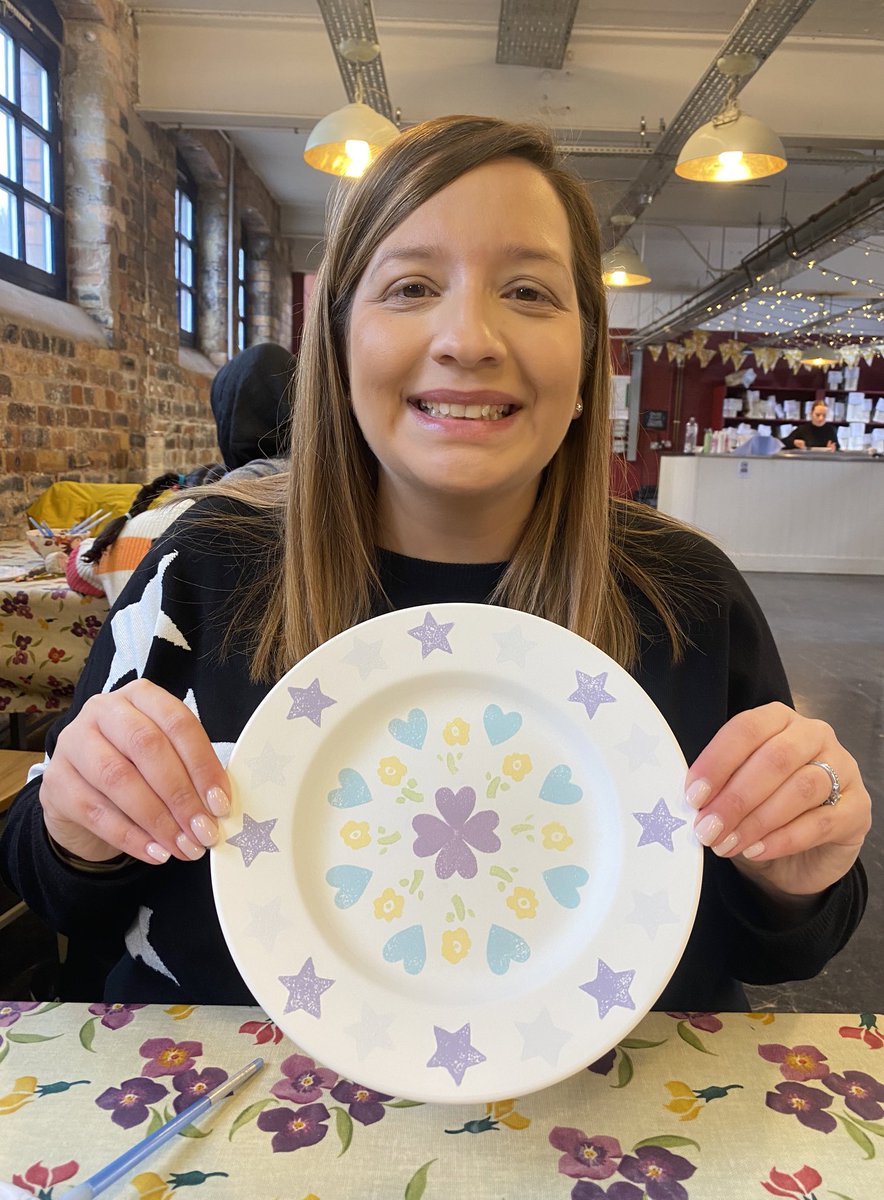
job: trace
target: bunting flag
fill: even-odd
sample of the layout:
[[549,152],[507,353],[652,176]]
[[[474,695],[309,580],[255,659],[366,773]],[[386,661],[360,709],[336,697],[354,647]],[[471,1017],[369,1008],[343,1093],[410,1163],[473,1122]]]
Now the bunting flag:
[[793,372],[801,365],[804,352],[801,349],[793,348],[782,350],[782,355]]
[[715,348],[699,348],[696,353],[702,367],[705,368],[717,352]]
[[765,372],[772,370],[783,352],[780,348],[766,346],[762,347],[758,346],[752,350],[757,365]]
[[858,364],[863,348],[858,345],[848,345],[841,347],[839,356],[845,365],[852,368]]
[[683,364],[686,358],[687,352],[685,347],[676,342],[667,342],[666,347],[669,363],[675,362],[679,364]]
[[867,365],[871,366],[876,356],[881,352],[880,348],[872,345],[861,347],[861,358]]
[[694,330],[684,337],[683,342],[688,357],[695,354],[700,358],[700,352],[705,346],[708,340],[709,334],[699,330]]
[[645,348],[649,351],[654,362],[658,361],[664,348],[662,344],[660,345],[649,345]]
[[723,362],[731,362],[735,368],[740,368],[745,350],[746,344],[734,339],[730,339],[720,342],[717,348]]

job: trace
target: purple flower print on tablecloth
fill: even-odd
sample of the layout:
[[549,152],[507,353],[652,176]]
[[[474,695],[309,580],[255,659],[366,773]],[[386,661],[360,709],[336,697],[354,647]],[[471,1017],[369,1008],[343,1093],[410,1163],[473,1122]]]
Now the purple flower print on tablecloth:
[[119,1088],[108,1088],[94,1101],[98,1106],[112,1112],[112,1122],[129,1130],[144,1121],[148,1115],[148,1105],[156,1103],[167,1095],[167,1087],[143,1076],[123,1081]]
[[195,1064],[194,1059],[202,1055],[203,1050],[201,1042],[185,1041],[178,1043],[169,1038],[154,1038],[143,1043],[139,1051],[140,1055],[149,1060],[142,1069],[142,1076],[155,1077],[166,1075],[174,1075],[192,1068]]
[[767,1093],[765,1100],[767,1106],[775,1111],[795,1116],[801,1124],[825,1133],[831,1133],[838,1125],[833,1115],[823,1111],[832,1104],[832,1097],[818,1089],[809,1087],[799,1082],[777,1083],[775,1091]]
[[862,1118],[869,1121],[879,1121],[884,1115],[882,1104],[884,1100],[884,1085],[866,1073],[858,1071],[844,1071],[843,1074],[830,1073],[823,1082],[825,1086],[837,1094],[844,1097],[847,1108]]
[[706,1012],[667,1012],[667,1015],[676,1019],[685,1021],[694,1028],[710,1033],[718,1032],[723,1028],[723,1024],[716,1013]]
[[40,1002],[25,1002],[5,1001],[0,1004],[0,1027],[8,1027],[17,1022],[22,1014],[34,1010],[40,1006]]
[[331,1115],[324,1104],[314,1103],[295,1110],[288,1108],[279,1108],[267,1110],[260,1113],[257,1119],[257,1126],[265,1132],[273,1132],[271,1147],[274,1152],[288,1152],[316,1144],[326,1136],[328,1129],[326,1123]]
[[615,1047],[587,1067],[588,1070],[599,1075],[607,1075],[612,1070],[615,1063],[617,1051]]
[[384,1116],[383,1102],[392,1100],[393,1096],[368,1089],[359,1084],[341,1080],[331,1091],[332,1097],[342,1104],[348,1106],[349,1115],[364,1125],[374,1124]]
[[88,1011],[92,1014],[101,1018],[101,1024],[107,1028],[117,1030],[129,1024],[134,1018],[134,1011],[146,1007],[144,1003],[111,1004],[95,1003],[90,1005]]
[[454,792],[449,788],[439,788],[435,794],[436,804],[442,819],[430,814],[420,814],[413,818],[412,825],[417,837],[413,849],[416,856],[425,857],[436,855],[435,870],[439,879],[448,879],[455,873],[466,879],[474,878],[479,868],[472,848],[489,854],[500,849],[500,840],[494,831],[499,821],[499,814],[489,809],[473,814],[477,796],[473,788],[465,786]]
[[826,1056],[814,1046],[804,1045],[789,1047],[779,1044],[763,1044],[758,1046],[758,1054],[767,1061],[780,1064],[781,1073],[785,1079],[792,1081],[822,1080],[830,1073]]
[[619,1142],[613,1137],[595,1134],[589,1135],[575,1128],[556,1126],[549,1133],[549,1142],[555,1148],[564,1152],[560,1158],[558,1168],[560,1173],[573,1178],[606,1179],[615,1173],[622,1151]]
[[313,1060],[304,1055],[292,1055],[283,1061],[280,1068],[284,1077],[271,1088],[271,1093],[279,1099],[290,1101],[300,1105],[307,1104],[317,1101],[321,1098],[323,1089],[331,1090],[337,1080],[337,1074],[329,1069],[317,1067]]
[[570,1194],[572,1200],[642,1200],[644,1193],[641,1188],[624,1181],[617,1181],[611,1184],[606,1190],[594,1182],[584,1179],[575,1184]]
[[0,604],[0,612],[10,616],[14,615],[27,620],[33,619],[33,613],[30,607],[28,595],[26,591],[19,591],[14,596],[5,598]]
[[174,1112],[179,1113],[192,1104],[201,1099],[214,1088],[218,1086],[228,1078],[228,1073],[221,1068],[213,1067],[207,1067],[199,1071],[192,1069],[176,1074],[172,1081],[172,1086],[179,1094],[173,1101]]
[[642,1186],[650,1200],[688,1200],[688,1193],[679,1181],[687,1179],[694,1174],[696,1167],[684,1158],[656,1145],[647,1145],[638,1147],[634,1156],[624,1156],[619,1167],[620,1173],[631,1181]]

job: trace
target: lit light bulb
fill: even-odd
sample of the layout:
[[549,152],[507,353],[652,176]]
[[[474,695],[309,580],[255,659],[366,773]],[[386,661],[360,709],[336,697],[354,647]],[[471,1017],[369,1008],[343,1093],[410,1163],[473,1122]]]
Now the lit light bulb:
[[736,150],[734,151],[723,151],[718,154],[719,165],[715,172],[715,180],[721,182],[740,181],[750,178],[750,167],[745,163],[742,151]]
[[625,286],[627,277],[627,273],[623,270],[618,269],[609,273],[609,284],[613,286]]
[[345,175],[350,178],[358,178],[364,173],[371,160],[371,149],[367,141],[356,139],[358,140],[346,140],[345,145],[345,153],[348,160]]

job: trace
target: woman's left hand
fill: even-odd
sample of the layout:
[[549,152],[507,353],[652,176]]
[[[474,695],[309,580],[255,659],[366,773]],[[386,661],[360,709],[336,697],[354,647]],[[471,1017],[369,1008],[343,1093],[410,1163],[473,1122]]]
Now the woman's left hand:
[[[773,896],[811,897],[825,890],[847,873],[855,861],[871,823],[871,801],[853,757],[842,747],[828,723],[803,717],[784,704],[776,702],[738,714],[724,725],[692,764],[686,779],[687,800],[700,811],[694,827],[700,840],[720,856],[730,858],[739,871]],[[827,763],[839,778],[841,798],[834,804],[826,802],[833,788],[829,772],[815,763]]]

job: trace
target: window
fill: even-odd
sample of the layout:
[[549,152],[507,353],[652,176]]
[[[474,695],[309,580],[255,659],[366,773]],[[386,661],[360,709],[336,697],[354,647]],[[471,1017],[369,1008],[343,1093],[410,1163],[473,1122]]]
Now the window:
[[62,199],[61,128],[58,91],[60,22],[49,0],[31,0],[27,15],[11,2],[0,6],[0,275],[32,290],[58,297],[65,295],[64,242]]
[[196,343],[196,214],[197,188],[184,163],[179,158],[177,183],[175,195],[175,269],[177,284],[177,301],[180,341],[193,347]]
[[241,351],[246,348],[247,306],[246,279],[246,229],[242,226],[240,236],[240,241],[237,258],[237,350]]

